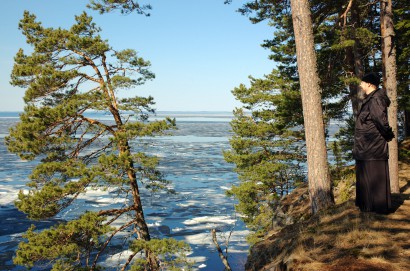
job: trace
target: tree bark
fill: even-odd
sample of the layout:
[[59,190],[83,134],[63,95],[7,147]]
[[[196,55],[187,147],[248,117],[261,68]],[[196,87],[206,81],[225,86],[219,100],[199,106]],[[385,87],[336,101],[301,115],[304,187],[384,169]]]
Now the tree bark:
[[[352,57],[351,62],[351,69],[357,78],[362,78],[364,74],[364,69],[363,64],[362,55],[359,48],[359,40],[356,34],[356,29],[360,27],[360,19],[359,12],[357,4],[357,1],[353,1],[351,9],[351,24],[353,28],[354,36],[354,46],[350,48]],[[355,121],[361,106],[363,98],[363,92],[360,90],[358,85],[351,85],[350,87],[351,93],[350,91],[353,113]]]
[[388,110],[388,119],[390,126],[391,126],[396,137],[389,143],[389,167],[391,191],[393,193],[400,193],[398,174],[398,136],[397,113],[398,104],[397,103],[397,91],[396,68],[396,51],[394,41],[395,32],[394,31],[392,4],[392,0],[381,0],[381,6],[380,10],[381,24],[382,48],[383,76],[383,85],[391,101],[391,104]]
[[321,92],[319,84],[319,79],[317,71],[317,62],[314,47],[313,33],[310,8],[308,0],[291,0],[292,15],[296,46],[298,70],[300,82],[303,112],[307,152],[309,193],[311,202],[312,212],[315,213],[334,204],[332,189],[328,167],[323,117],[321,102]]
[[[131,158],[129,161],[129,167],[127,170],[127,176],[128,176],[133,197],[133,203],[135,214],[135,223],[138,227],[138,232],[139,238],[148,241],[152,240],[151,239],[147,223],[146,222],[143,210],[142,205],[137,179],[134,169],[134,163]],[[146,250],[145,255],[149,264],[148,271],[155,271],[159,270],[159,264],[157,256],[151,251]],[[123,124],[117,107],[113,104],[110,109],[113,116],[118,127],[122,127]],[[120,154],[130,153],[129,141],[125,140],[119,142],[119,150]],[[128,261],[125,266],[129,264]],[[130,257],[130,261],[131,259],[134,257]]]

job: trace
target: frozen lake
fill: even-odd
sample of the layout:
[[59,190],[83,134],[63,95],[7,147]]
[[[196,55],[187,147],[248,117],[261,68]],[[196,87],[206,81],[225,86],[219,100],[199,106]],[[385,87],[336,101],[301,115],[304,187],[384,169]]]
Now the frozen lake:
[[[237,176],[233,171],[234,166],[225,162],[222,155],[223,150],[229,149],[230,126],[228,125],[233,116],[228,112],[161,112],[155,117],[162,120],[165,116],[176,117],[178,130],[173,131],[171,136],[166,136],[142,139],[145,152],[161,158],[159,169],[165,174],[166,179],[171,181],[176,194],[152,194],[142,188],[144,212],[153,237],[170,237],[187,242],[193,248],[189,258],[195,262],[193,270],[223,271],[224,267],[212,242],[210,230],[215,228],[219,231],[218,240],[223,248],[227,237],[232,230],[229,242],[229,261],[234,271],[243,271],[249,247],[245,240],[248,233],[247,229],[234,211],[235,200],[225,196],[225,191],[238,182]],[[0,270],[26,270],[12,265],[12,258],[23,233],[34,222],[26,219],[24,214],[17,211],[13,204],[19,190],[26,190],[27,177],[37,162],[22,162],[16,155],[8,153],[4,144],[4,138],[8,132],[8,128],[18,121],[18,113],[0,113]],[[85,194],[78,197],[75,203],[53,220],[36,222],[37,229],[43,229],[62,220],[69,220],[76,217],[85,210],[97,211],[101,209],[108,209],[123,204],[126,199],[116,199],[115,187],[107,190],[91,189]],[[104,266],[109,270],[117,270],[117,266],[128,257],[128,251],[118,250],[124,240],[117,240],[116,251],[104,257]],[[330,141],[340,125],[336,123],[330,127]],[[332,153],[328,156],[332,161]],[[48,270],[39,268],[32,270]]]
[[[238,181],[232,165],[225,163],[221,151],[229,148],[229,122],[232,117],[230,113],[222,112],[205,113],[187,112],[179,113],[165,112],[157,115],[157,119],[164,115],[176,117],[178,129],[170,136],[144,139],[147,153],[156,155],[161,158],[160,169],[171,182],[176,194],[151,194],[142,189],[144,210],[153,237],[170,237],[186,241],[193,250],[189,257],[195,262],[194,269],[215,271],[224,269],[211,239],[210,230],[215,227],[220,231],[218,238],[222,246],[229,233],[233,231],[229,245],[229,260],[233,270],[243,270],[248,248],[245,238],[248,232],[234,211],[234,200],[225,196],[225,191]],[[8,132],[8,128],[18,121],[15,113],[0,113],[0,270],[23,270],[12,265],[12,257],[23,232],[33,223],[15,209],[13,204],[19,190],[25,190],[28,175],[36,162],[23,162],[16,155],[8,153],[4,144],[4,138]],[[85,210],[97,210],[121,203],[124,199],[114,200],[115,194],[111,189],[105,190],[90,190],[54,220],[35,223],[40,230],[59,220],[69,220]],[[128,256],[126,251],[105,257],[104,264],[109,270],[114,270]]]

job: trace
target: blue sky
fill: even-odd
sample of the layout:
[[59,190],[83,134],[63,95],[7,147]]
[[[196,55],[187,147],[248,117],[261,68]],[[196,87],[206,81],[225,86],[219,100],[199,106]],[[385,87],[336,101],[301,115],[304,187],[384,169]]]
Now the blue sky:
[[248,85],[248,75],[260,77],[272,70],[274,63],[268,59],[269,51],[262,48],[261,43],[272,36],[273,29],[264,22],[254,25],[246,17],[234,11],[246,1],[236,0],[230,5],[223,5],[224,0],[144,0],[144,3],[151,3],[153,7],[150,18],[138,14],[122,15],[118,12],[102,15],[85,8],[88,0],[4,0],[0,14],[0,34],[2,38],[0,45],[0,111],[21,111],[24,106],[23,101],[24,89],[13,87],[9,84],[14,55],[19,48],[30,50],[18,28],[18,22],[22,17],[24,9],[34,13],[45,27],[70,27],[74,22],[74,16],[85,10],[93,16],[94,20],[102,29],[101,36],[109,41],[110,45],[117,50],[129,48],[136,49],[143,58],[150,61],[152,65],[151,70],[157,75],[155,79],[133,90],[138,95],[145,96],[150,95],[155,98],[157,111],[231,111],[240,105],[231,94],[232,89],[242,83]]

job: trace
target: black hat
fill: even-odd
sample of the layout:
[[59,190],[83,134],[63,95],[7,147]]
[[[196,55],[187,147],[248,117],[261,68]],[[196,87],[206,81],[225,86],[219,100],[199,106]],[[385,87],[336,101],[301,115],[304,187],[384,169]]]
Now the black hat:
[[377,87],[379,86],[380,82],[380,76],[376,73],[372,72],[363,76],[361,80],[362,81],[372,84]]

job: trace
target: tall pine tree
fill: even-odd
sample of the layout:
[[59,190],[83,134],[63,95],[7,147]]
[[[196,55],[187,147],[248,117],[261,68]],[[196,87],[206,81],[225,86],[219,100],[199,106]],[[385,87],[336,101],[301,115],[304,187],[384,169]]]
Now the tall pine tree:
[[297,56],[298,72],[299,74],[302,102],[307,154],[308,178],[310,200],[313,214],[329,207],[334,203],[332,187],[329,172],[327,158],[327,152],[325,138],[325,133],[321,100],[321,90],[319,84],[319,78],[317,70],[317,65],[316,54],[314,48],[314,39],[312,26],[310,6],[308,0],[291,0],[291,6]]
[[393,6],[395,29],[396,34],[394,39],[396,47],[397,63],[397,89],[399,112],[399,124],[402,123],[404,137],[410,137],[410,49],[408,45],[408,41],[410,38],[410,3],[407,1],[393,1]]
[[388,145],[389,149],[389,167],[391,190],[392,193],[400,193],[399,179],[398,174],[398,141],[397,137],[398,133],[397,115],[398,103],[397,99],[396,52],[396,46],[394,41],[395,31],[394,33],[393,13],[392,0],[382,1],[380,3],[381,38],[381,43],[383,75],[383,86],[387,93],[391,101],[391,103],[388,109],[388,121],[393,130],[393,131],[396,136]]
[[[99,34],[100,30],[86,13],[76,16],[76,23],[69,29],[43,27],[33,14],[26,12],[19,25],[33,51],[27,55],[21,48],[17,53],[11,77],[13,85],[26,88],[24,99],[26,105],[18,124],[10,130],[10,135],[5,139],[9,150],[24,159],[38,159],[39,163],[30,176],[29,193],[20,192],[15,205],[33,219],[44,219],[58,215],[76,201],[79,196],[92,190],[112,188],[123,203],[113,208],[80,214],[78,218],[40,232],[30,228],[25,235],[25,241],[20,243],[14,263],[29,266],[45,262],[53,265],[53,270],[97,270],[101,255],[118,234],[129,232],[131,255],[123,266],[123,271],[132,263],[134,270],[158,270],[161,263],[172,268],[182,263],[172,255],[187,252],[187,245],[172,239],[156,240],[151,238],[143,210],[140,188],[142,184],[151,190],[166,189],[167,182],[156,168],[158,158],[145,155],[138,146],[136,139],[163,133],[175,125],[174,120],[148,121],[148,115],[153,112],[153,97],[128,96],[121,99],[119,93],[133,88],[155,77],[149,69],[150,63],[137,55],[136,51],[129,49],[115,51]],[[109,121],[90,117],[88,113],[93,111],[104,112]],[[143,253],[145,257],[133,260],[137,253]]]

